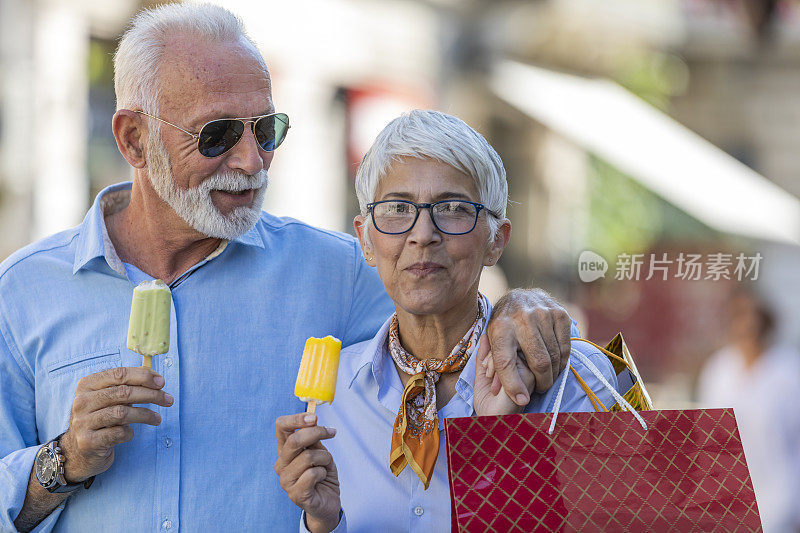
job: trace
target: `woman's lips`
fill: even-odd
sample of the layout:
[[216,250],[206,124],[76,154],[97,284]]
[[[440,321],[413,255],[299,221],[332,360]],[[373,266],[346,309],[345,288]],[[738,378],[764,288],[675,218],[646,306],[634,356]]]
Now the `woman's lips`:
[[431,262],[417,262],[405,268],[405,270],[417,276],[423,277],[425,276],[432,275],[444,270],[443,266],[439,264]]

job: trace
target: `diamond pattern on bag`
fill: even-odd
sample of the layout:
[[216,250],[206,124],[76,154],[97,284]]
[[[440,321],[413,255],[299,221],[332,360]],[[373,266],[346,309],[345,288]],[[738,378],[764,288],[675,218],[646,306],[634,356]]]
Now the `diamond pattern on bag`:
[[451,494],[458,532],[513,531],[525,532],[548,531],[637,531],[714,532],[761,531],[760,518],[734,415],[731,409],[640,412],[650,428],[645,432],[628,412],[561,413],[553,435],[546,434],[552,415],[535,414],[445,419],[445,425]]

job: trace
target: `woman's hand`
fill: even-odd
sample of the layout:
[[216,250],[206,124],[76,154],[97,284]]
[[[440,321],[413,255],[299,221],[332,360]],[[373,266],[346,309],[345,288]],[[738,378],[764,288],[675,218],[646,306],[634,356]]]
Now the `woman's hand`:
[[306,526],[312,533],[332,531],[338,524],[341,505],[337,469],[330,453],[320,441],[333,437],[337,430],[316,425],[317,416],[304,413],[279,417],[276,421],[276,436],[278,444],[278,458],[275,464],[275,470],[279,477],[281,487],[285,490],[292,501],[306,512]]
[[[477,354],[475,381],[473,396],[473,405],[477,415],[499,415],[519,413],[523,411],[524,406],[519,406],[514,402],[500,385],[499,378],[494,371],[493,361],[490,351],[490,347],[485,335],[481,339],[480,349]],[[532,395],[536,380],[535,376],[521,359],[516,357],[516,372],[530,394]]]

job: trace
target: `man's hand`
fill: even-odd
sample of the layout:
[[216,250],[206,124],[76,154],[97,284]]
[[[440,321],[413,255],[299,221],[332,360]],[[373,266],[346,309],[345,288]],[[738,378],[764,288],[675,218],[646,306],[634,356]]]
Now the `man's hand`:
[[[489,353],[489,344],[485,334],[481,340],[480,348],[477,354],[475,382],[473,396],[473,403],[476,414],[480,416],[513,414],[522,412],[524,406],[519,406],[513,402],[501,387],[499,391],[492,391],[493,380],[497,379],[493,367],[492,359]],[[516,371],[523,382],[527,391],[532,391],[535,383],[535,377],[522,359],[516,357]]]
[[[560,372],[566,367],[570,352],[571,319],[564,309],[545,292],[539,289],[514,289],[502,297],[493,308],[487,331],[494,370],[496,377],[492,386],[492,393],[496,394],[502,387],[517,406],[526,406],[530,399],[530,393],[534,391],[542,393],[549,389]],[[536,380],[532,388],[526,387],[517,366],[517,358],[524,360]],[[480,365],[475,372],[482,371]]]
[[131,406],[135,404],[155,404],[167,407],[173,405],[174,398],[160,389],[164,386],[164,378],[145,367],[116,367],[84,377],[78,383],[72,408],[69,428],[59,442],[65,457],[65,479],[74,484],[106,471],[114,461],[114,446],[132,440],[134,433],[128,424],[141,423],[158,426],[161,421],[160,415],[150,409]]
[[275,470],[279,477],[280,484],[293,502],[306,512],[306,527],[313,533],[333,531],[339,523],[339,512],[341,507],[338,477],[336,466],[330,453],[320,441],[335,436],[335,429],[317,426],[315,415],[301,413],[279,417],[276,421],[276,436],[278,444],[278,458],[275,464]]

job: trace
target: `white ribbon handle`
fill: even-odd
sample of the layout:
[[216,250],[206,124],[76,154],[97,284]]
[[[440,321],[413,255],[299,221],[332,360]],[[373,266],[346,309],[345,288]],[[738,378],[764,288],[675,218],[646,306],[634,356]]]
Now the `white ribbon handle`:
[[[589,358],[574,348],[571,348],[570,360],[574,354],[586,367],[604,386],[612,395],[618,404],[625,410],[633,414],[643,428],[643,429],[648,430],[646,423],[636,410],[631,406],[605,378],[600,370],[589,359]],[[562,373],[561,381],[558,392],[555,399],[553,411],[553,417],[549,428],[548,435],[553,433],[561,405],[566,382],[569,371],[570,362],[568,359],[568,365]]]

